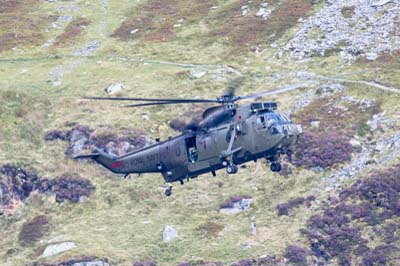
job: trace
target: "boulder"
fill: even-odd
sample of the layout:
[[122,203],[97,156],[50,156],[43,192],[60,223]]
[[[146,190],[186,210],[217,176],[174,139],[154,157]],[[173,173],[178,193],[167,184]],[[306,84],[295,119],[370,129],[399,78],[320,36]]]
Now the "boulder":
[[223,203],[221,205],[220,212],[226,214],[235,214],[243,211],[249,209],[253,200],[251,197],[245,196],[234,196],[229,199]]
[[64,243],[53,244],[46,247],[42,255],[44,258],[53,256],[67,251],[72,249],[76,247],[76,244],[73,242],[62,242]]
[[112,84],[105,89],[106,92],[110,95],[112,95],[122,92],[122,91],[124,87],[122,83],[116,83]]
[[199,70],[193,69],[190,74],[190,79],[199,79],[206,75],[207,73],[207,72],[203,70]]
[[173,225],[166,225],[163,230],[163,242],[167,242],[174,241],[177,237],[177,231],[174,227]]

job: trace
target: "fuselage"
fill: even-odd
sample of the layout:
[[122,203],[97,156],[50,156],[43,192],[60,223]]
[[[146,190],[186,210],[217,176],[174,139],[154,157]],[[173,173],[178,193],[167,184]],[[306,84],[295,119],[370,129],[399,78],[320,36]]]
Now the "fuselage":
[[[252,105],[239,106],[232,112],[222,109],[219,113],[217,112],[204,119],[202,127],[195,131],[187,131],[180,135],[133,152],[120,157],[112,157],[101,151],[99,156],[92,158],[113,172],[122,174],[137,173],[161,173],[167,182],[172,182],[195,177],[203,173],[212,172],[225,167],[227,159],[235,164],[239,164],[264,157],[271,159],[287,152],[297,140],[302,131],[301,127],[292,123],[286,116],[262,105]],[[208,120],[221,120],[217,126],[207,127],[207,123],[214,126],[216,122],[208,122]]]

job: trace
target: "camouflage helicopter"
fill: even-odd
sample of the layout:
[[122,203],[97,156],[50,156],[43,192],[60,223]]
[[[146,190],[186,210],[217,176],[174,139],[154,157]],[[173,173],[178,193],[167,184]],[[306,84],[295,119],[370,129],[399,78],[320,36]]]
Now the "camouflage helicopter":
[[225,167],[227,174],[234,174],[238,172],[238,165],[251,161],[256,161],[261,158],[265,158],[270,164],[271,171],[276,172],[281,171],[280,156],[286,154],[290,159],[291,153],[291,146],[297,142],[299,136],[302,132],[301,126],[292,123],[288,117],[281,113],[277,112],[277,102],[256,102],[240,105],[236,102],[243,100],[256,99],[269,94],[283,92],[286,88],[282,88],[272,91],[267,91],[246,96],[235,96],[233,88],[215,99],[167,99],[145,98],[105,97],[85,97],[83,99],[117,101],[138,101],[142,103],[129,104],[124,107],[137,107],[161,105],[204,103],[217,103],[218,105],[208,108],[202,115],[202,121],[197,124],[192,124],[179,136],[171,137],[164,141],[158,141],[153,144],[121,156],[112,155],[97,147],[91,154],[77,156],[75,159],[90,158],[114,173],[128,175],[132,173],[161,173],[166,183],[165,195],[170,196],[172,192],[172,183],[178,181],[182,184],[190,179],[209,172],[216,177],[216,171]]

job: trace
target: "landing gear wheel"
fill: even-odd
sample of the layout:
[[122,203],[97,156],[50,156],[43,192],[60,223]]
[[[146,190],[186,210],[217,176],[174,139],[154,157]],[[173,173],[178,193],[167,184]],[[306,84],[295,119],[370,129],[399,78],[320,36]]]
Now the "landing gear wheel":
[[165,194],[167,197],[171,196],[172,192],[172,186],[168,187],[165,191]]
[[282,168],[281,164],[278,162],[273,162],[272,164],[271,162],[270,168],[272,172],[280,172]]
[[226,169],[227,173],[230,174],[234,174],[238,172],[238,168],[237,166],[233,164],[229,164]]

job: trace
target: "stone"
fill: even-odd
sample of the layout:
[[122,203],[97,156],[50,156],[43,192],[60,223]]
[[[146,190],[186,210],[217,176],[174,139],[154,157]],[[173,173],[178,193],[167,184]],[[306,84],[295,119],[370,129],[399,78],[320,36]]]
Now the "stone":
[[71,265],[74,266],[107,266],[111,265],[107,262],[100,260],[94,260],[92,261],[85,261],[75,262]]
[[90,41],[85,47],[75,50],[73,53],[74,56],[86,57],[91,55],[98,49],[100,45],[100,41],[98,40],[92,40],[94,41]]
[[221,208],[220,211],[221,213],[226,214],[234,214],[242,212],[245,210],[249,209],[251,206],[251,202],[254,200],[251,198],[243,198],[238,201],[233,202],[233,203],[232,207]]
[[256,235],[257,231],[256,227],[256,223],[254,222],[253,221],[250,225],[250,229],[252,234],[255,235]]
[[53,256],[67,251],[72,249],[76,247],[76,244],[73,242],[62,242],[64,243],[55,244],[47,246],[44,251],[42,255],[44,258]]
[[122,91],[124,88],[123,84],[119,82],[120,83],[116,83],[112,84],[105,89],[106,92],[110,95],[116,94],[122,92]]
[[313,121],[310,123],[313,128],[319,128],[320,122],[321,121]]
[[377,59],[378,58],[378,54],[376,53],[370,52],[372,53],[366,53],[365,58],[370,61],[373,61]]
[[263,7],[261,7],[256,14],[257,17],[261,17],[263,20],[267,20],[267,19],[271,13],[272,11],[273,10],[269,10]]
[[193,69],[190,74],[190,79],[199,79],[205,76],[207,73],[206,71]]
[[387,4],[392,2],[394,0],[381,0],[381,1],[371,4],[372,7],[379,7]]
[[132,29],[134,30],[130,31],[130,34],[134,34],[138,32],[140,30],[138,29]]
[[361,148],[361,143],[357,140],[354,138],[349,141],[349,142],[353,147],[357,148]]
[[339,83],[327,83],[322,85],[316,90],[316,94],[318,94],[323,95],[336,93],[345,90],[345,87]]
[[[301,24],[294,36],[283,46],[283,50],[287,53],[289,57],[299,60],[316,56],[329,56],[333,54],[337,54],[345,61],[351,63],[359,57],[368,54],[371,59],[383,53],[389,53],[394,51],[400,49],[399,37],[395,33],[398,27],[397,23],[400,10],[400,3],[393,1],[384,0],[371,4],[372,1],[358,0],[329,0],[324,6],[311,16],[300,22]],[[354,5],[355,9],[351,17],[343,19],[342,10]],[[394,3],[390,5],[386,4]]]
[[163,230],[163,242],[169,242],[174,241],[177,237],[177,231],[174,227],[173,225],[166,225]]
[[241,7],[242,12],[242,16],[245,16],[249,14],[249,6],[247,5],[245,5]]

